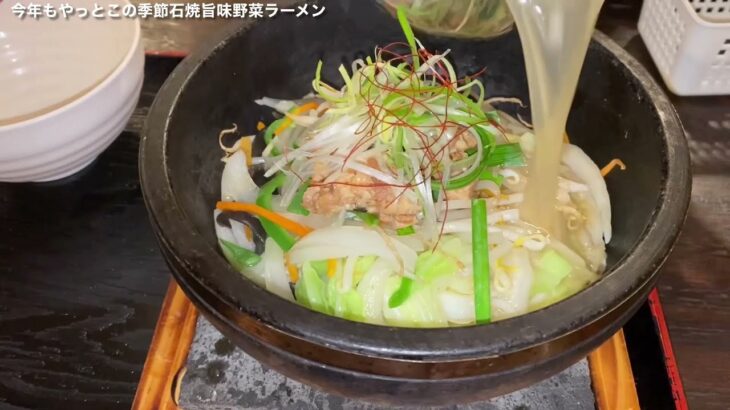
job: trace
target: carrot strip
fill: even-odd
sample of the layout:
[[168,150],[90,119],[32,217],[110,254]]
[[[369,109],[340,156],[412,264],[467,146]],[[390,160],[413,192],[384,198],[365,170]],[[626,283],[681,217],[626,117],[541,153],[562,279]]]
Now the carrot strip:
[[299,236],[303,236],[313,231],[313,229],[294,221],[274,212],[254,204],[246,203],[218,201],[216,205],[216,208],[222,211],[247,212],[264,218]]
[[337,265],[337,260],[335,259],[328,259],[327,264],[327,276],[330,278],[334,277],[336,273]]
[[256,126],[256,127],[258,131],[261,131],[266,128],[266,124],[259,120]]
[[288,264],[287,265],[287,269],[289,274],[290,282],[295,283],[297,283],[299,278],[299,272],[296,266],[290,263]]
[[627,168],[625,164],[619,159],[615,158],[616,159],[613,159],[605,166],[600,170],[601,175],[604,177],[607,175],[617,166],[623,171]]
[[290,282],[295,284],[298,282],[299,276],[299,271],[297,267],[290,261],[288,254],[284,254],[284,263],[287,269],[289,276]]
[[[309,102],[298,107],[292,110],[290,114],[293,115],[298,115],[302,114],[307,111],[316,109],[320,105],[316,102]],[[293,120],[288,116],[283,119],[281,125],[274,131],[274,135],[277,136],[281,134],[285,130],[293,123]]]
[[246,160],[247,165],[252,165],[252,138],[250,137],[242,137],[240,141],[240,150],[245,154]]

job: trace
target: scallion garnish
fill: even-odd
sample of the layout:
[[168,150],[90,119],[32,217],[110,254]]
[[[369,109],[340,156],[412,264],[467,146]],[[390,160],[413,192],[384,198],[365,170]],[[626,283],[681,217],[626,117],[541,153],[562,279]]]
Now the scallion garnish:
[[489,255],[487,224],[487,208],[486,201],[482,199],[473,199],[471,204],[472,214],[472,235],[473,269],[474,295],[476,322],[480,324],[485,323],[489,323],[491,319],[491,301]]

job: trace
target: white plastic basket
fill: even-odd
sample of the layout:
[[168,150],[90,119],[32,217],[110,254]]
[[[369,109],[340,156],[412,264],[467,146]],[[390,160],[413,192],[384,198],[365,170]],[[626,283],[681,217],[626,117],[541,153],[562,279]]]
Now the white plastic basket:
[[730,0],[644,0],[638,25],[638,29],[659,71],[670,90],[678,95],[711,95],[730,94]]

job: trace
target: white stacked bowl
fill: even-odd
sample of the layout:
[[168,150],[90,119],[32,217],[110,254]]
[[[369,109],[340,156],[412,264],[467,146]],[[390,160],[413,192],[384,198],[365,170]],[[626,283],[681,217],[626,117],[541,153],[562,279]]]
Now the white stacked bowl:
[[[51,20],[44,17],[36,20],[26,17],[22,20],[11,13],[11,2],[0,2],[0,181],[19,182],[56,180],[71,175],[88,165],[122,132],[136,105],[141,89],[144,72],[144,54],[139,21],[132,19],[105,20],[81,19],[76,16]],[[74,6],[93,9],[94,3],[104,6],[112,4],[93,0],[73,1]],[[63,2],[59,1],[54,4],[58,7]],[[121,6],[127,3],[117,2]]]

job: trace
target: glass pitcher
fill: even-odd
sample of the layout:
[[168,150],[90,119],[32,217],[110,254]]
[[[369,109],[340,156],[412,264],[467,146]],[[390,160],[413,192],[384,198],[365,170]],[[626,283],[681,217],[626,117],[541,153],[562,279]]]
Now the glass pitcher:
[[392,11],[400,6],[404,7],[410,23],[419,30],[438,35],[467,38],[490,38],[504,33],[510,30],[513,25],[513,20],[505,0],[377,0]]

